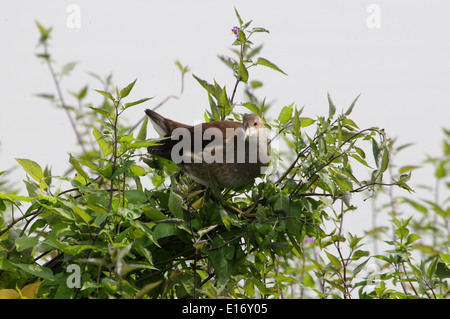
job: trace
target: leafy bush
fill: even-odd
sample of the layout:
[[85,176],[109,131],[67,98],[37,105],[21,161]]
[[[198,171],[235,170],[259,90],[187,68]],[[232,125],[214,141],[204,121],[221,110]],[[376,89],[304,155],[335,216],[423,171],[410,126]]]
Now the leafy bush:
[[[48,48],[51,31],[38,23],[42,53],[36,55],[47,64],[56,86],[57,95],[41,94],[66,112],[81,149],[80,153],[69,157],[70,171],[64,176],[52,176],[51,171],[28,159],[16,159],[29,176],[25,184],[28,195],[19,195],[1,183],[0,202],[0,295],[8,297],[47,298],[297,298],[305,297],[334,298],[447,298],[450,256],[444,249],[448,241],[449,202],[415,201],[406,197],[392,198],[386,209],[392,209],[393,234],[387,244],[393,247],[383,254],[373,254],[363,247],[364,239],[378,240],[387,234],[387,228],[374,228],[363,236],[343,232],[345,213],[357,209],[350,197],[354,193],[366,192],[372,199],[387,188],[400,187],[404,193],[413,192],[407,184],[414,167],[405,167],[389,182],[384,181],[393,152],[393,142],[382,129],[375,127],[360,129],[350,116],[358,98],[344,111],[339,114],[330,94],[328,98],[329,113],[315,119],[302,116],[302,110],[294,104],[282,107],[277,118],[269,121],[265,116],[271,105],[257,97],[264,83],[251,77],[252,67],[266,67],[285,74],[277,65],[260,55],[262,47],[251,43],[255,34],[269,31],[244,22],[236,10],[238,26],[234,27],[233,56],[219,57],[230,69],[235,80],[231,94],[224,85],[192,75],[204,89],[210,102],[205,114],[205,121],[242,118],[234,109],[237,105],[261,115],[268,131],[277,133],[272,139],[272,168],[261,179],[233,189],[205,188],[185,176],[174,163],[145,154],[146,147],[156,144],[160,139],[147,139],[147,118],[133,126],[125,126],[123,119],[126,110],[152,100],[148,98],[127,101],[136,81],[123,88],[113,88],[111,76],[103,79],[95,75],[103,87],[95,91],[105,99],[96,107],[86,101],[88,86],[72,94],[78,102],[77,108],[67,104],[60,86],[61,77],[68,76],[75,65],[69,62],[58,74]],[[446,140],[444,158],[432,160],[437,165],[436,176],[441,181],[449,171],[450,146]],[[400,200],[422,214],[420,219],[401,219],[393,207]],[[361,274],[374,259],[378,262],[378,271],[361,278]],[[176,61],[182,80],[190,69]],[[417,233],[431,234],[433,242],[429,246]],[[242,102],[235,102],[238,86],[243,86]],[[64,190],[56,183],[65,183],[71,186]],[[370,172],[365,180],[358,172]],[[151,179],[150,187],[144,186],[149,175]],[[163,106],[164,101],[152,108]],[[418,265],[413,258],[420,258]]]

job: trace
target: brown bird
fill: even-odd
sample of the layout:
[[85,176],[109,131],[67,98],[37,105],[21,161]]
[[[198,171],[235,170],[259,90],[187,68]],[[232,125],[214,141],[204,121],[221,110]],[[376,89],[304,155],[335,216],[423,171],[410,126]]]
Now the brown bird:
[[245,114],[242,123],[229,121],[217,121],[199,124],[194,126],[183,124],[166,118],[147,108],[145,112],[149,117],[155,129],[160,136],[169,138],[162,141],[159,145],[149,147],[147,152],[173,161],[191,178],[206,186],[211,186],[211,175],[220,187],[234,187],[248,182],[261,175],[264,170],[269,164],[269,151],[265,129],[260,117],[255,114]]

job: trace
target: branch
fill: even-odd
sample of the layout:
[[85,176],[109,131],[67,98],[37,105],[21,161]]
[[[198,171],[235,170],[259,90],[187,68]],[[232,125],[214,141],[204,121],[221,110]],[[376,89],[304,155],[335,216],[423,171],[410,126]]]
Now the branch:
[[59,82],[53,68],[50,60],[50,56],[48,52],[48,49],[47,42],[43,42],[45,60],[47,64],[49,69],[56,88],[56,89],[61,105],[65,111],[68,117],[73,130],[76,136],[77,140],[83,151],[84,152],[86,152],[81,136],[75,124],[75,122],[70,113],[70,109],[69,108],[66,104],[61,90]]
[[[345,154],[348,150],[349,149],[347,149],[338,154],[334,153],[324,165],[317,169],[312,173],[310,178],[314,176],[316,176],[314,180],[310,181],[308,188],[313,184],[318,177],[316,175],[318,172],[327,166],[336,159]],[[339,145],[339,149],[340,149],[347,143],[359,135],[360,135],[367,131],[374,131],[378,133],[382,136],[384,137],[384,134],[377,129],[375,128],[369,128],[360,131],[354,134]],[[304,183],[300,182],[293,191],[290,196],[291,198],[299,192],[304,184]],[[297,162],[299,158],[300,154],[299,155],[296,160],[293,164]],[[281,179],[278,180],[281,181]]]
[[[283,180],[284,180],[292,169],[296,166],[298,161],[303,154],[311,148],[309,144],[303,151],[299,153],[297,157],[290,166],[285,172],[274,184],[276,186]],[[314,137],[313,141],[314,143],[317,139],[319,137],[324,134],[325,134],[326,131],[322,131],[322,132],[315,137]],[[333,126],[337,121],[336,119],[330,126]],[[295,173],[293,177],[292,175],[292,179],[295,175]]]

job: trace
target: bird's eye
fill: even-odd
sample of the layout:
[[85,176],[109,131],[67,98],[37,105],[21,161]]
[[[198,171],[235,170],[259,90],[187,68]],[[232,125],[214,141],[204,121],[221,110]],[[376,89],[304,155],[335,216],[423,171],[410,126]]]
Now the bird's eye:
[[257,122],[254,122],[254,126],[257,126]]

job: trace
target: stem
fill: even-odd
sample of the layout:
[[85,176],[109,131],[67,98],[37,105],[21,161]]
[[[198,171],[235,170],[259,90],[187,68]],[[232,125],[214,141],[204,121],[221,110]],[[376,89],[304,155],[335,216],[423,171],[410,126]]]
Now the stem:
[[[324,168],[334,161],[336,159],[345,154],[348,150],[345,150],[338,154],[334,153],[324,165],[317,169],[312,173],[310,174],[310,178],[314,177],[314,178],[309,184],[306,188],[307,189],[317,180],[318,176],[316,176],[317,173]],[[339,149],[340,149],[347,143],[357,136],[360,135],[366,131],[373,131],[377,132],[381,135],[384,136],[380,131],[374,128],[370,128],[359,131],[350,137],[340,144]],[[291,198],[295,195],[303,188],[304,184],[303,182],[300,182],[291,194],[290,197]],[[280,181],[287,175],[288,171],[286,171],[286,173],[276,182]],[[294,160],[293,167],[291,164],[292,169],[295,164],[298,160],[300,156],[300,153],[296,160],[295,162]]]
[[230,104],[233,104],[234,99],[237,89],[239,82],[240,84],[240,80],[239,77],[236,81],[235,85],[234,86],[234,87],[230,101]]
[[61,105],[65,111],[68,117],[73,130],[76,136],[77,140],[83,151],[84,152],[86,152],[81,136],[75,124],[75,122],[70,113],[70,111],[64,100],[64,98],[61,90],[60,85],[55,72],[51,63],[50,58],[48,51],[47,43],[45,41],[44,43],[44,53],[46,57],[45,60],[47,64],[53,80],[55,85],[56,89]]
[[[309,146],[307,146],[303,151],[298,154],[296,158],[290,166],[285,172],[274,184],[275,185],[277,185],[286,178],[289,173],[296,165],[301,156],[307,152],[311,147]],[[323,131],[318,134],[318,135],[314,137],[313,142],[315,142],[318,138],[324,134],[325,134],[326,131]],[[336,119],[330,126],[333,126],[337,121]],[[291,178],[292,180],[295,175],[295,172],[294,174]]]
[[[197,300],[197,283],[198,279],[197,272],[198,252],[198,248],[195,248],[193,268],[194,289],[194,294],[193,298]],[[194,244],[197,242],[192,224],[192,221],[193,217],[191,212],[191,208],[189,202],[189,200],[186,200],[186,204],[188,209],[189,217],[189,224],[191,233],[193,238],[193,242]]]
[[347,281],[347,271],[348,261],[345,261],[342,254],[340,247],[340,238],[342,234],[343,223],[344,219],[344,209],[343,207],[344,203],[342,199],[341,204],[341,215],[339,223],[339,231],[338,233],[339,239],[335,245],[336,248],[340,257],[343,269],[342,281],[344,289],[344,299],[351,299],[351,294],[350,296],[349,288],[346,281]]
[[[241,81],[239,77],[240,76],[237,76],[230,101],[230,105],[234,103],[234,100],[237,89],[238,86]],[[244,60],[244,55],[245,45],[241,43],[240,48],[240,61],[242,61],[242,65]],[[222,114],[222,116],[221,120],[223,121],[225,118],[225,114]]]
[[[113,159],[112,171],[111,175],[113,175],[116,169],[117,161],[117,152],[118,144],[117,127],[119,112],[120,99],[119,97],[114,106],[115,108],[115,116],[113,125],[114,127],[114,131],[113,156],[112,161]],[[112,208],[112,204],[114,195],[114,179],[112,178],[110,182],[110,192],[107,216],[104,221],[100,226],[97,234],[93,238],[91,244],[93,246],[95,245],[97,238],[98,240],[99,235],[106,225],[109,219]],[[81,288],[76,288],[74,295],[74,299],[76,299],[79,292]],[[88,260],[93,249],[89,249],[87,253],[86,260]],[[82,272],[84,271],[87,264],[86,261],[82,266]]]
[[[24,227],[18,236],[18,237],[22,237],[25,231],[33,219],[35,219],[38,215],[44,211],[44,208],[40,207],[36,212],[37,213],[27,215],[26,217],[31,217],[28,221],[27,219]],[[8,249],[5,259],[9,259],[12,253],[16,248],[16,244],[13,244],[13,245],[9,251]],[[0,269],[0,277],[3,272],[3,269]]]

